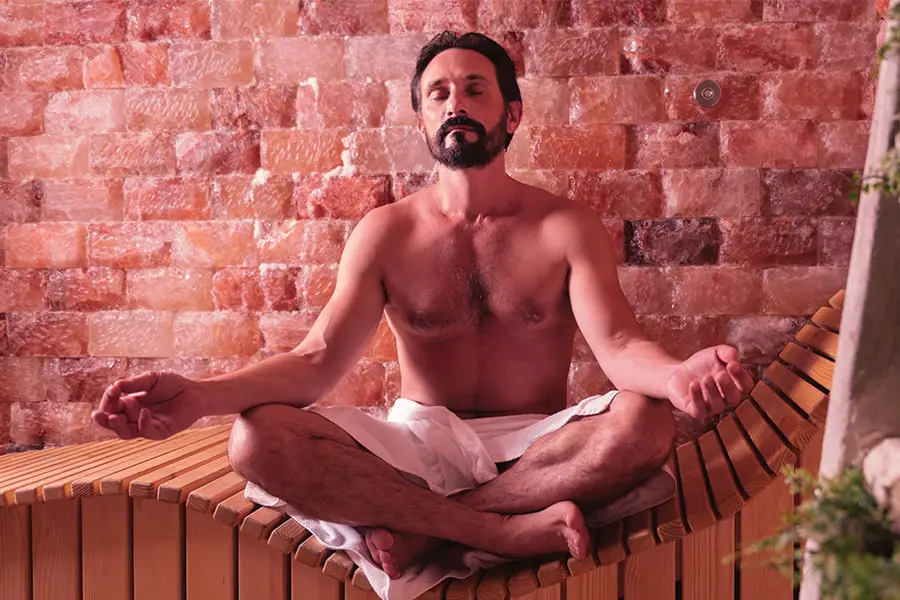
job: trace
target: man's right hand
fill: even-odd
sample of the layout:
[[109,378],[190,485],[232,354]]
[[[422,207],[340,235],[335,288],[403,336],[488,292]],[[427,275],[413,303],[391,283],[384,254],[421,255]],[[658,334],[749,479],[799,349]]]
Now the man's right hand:
[[122,439],[141,437],[156,440],[164,439],[187,428],[206,413],[205,403],[197,389],[198,382],[174,373],[153,371],[144,373],[133,378],[117,380],[106,389],[98,409],[92,413],[92,419],[99,425],[113,431]]

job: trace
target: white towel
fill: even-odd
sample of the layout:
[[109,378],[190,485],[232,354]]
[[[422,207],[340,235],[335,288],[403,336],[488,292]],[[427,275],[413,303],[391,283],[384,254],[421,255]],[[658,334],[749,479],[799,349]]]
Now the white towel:
[[[479,486],[499,475],[496,464],[519,458],[535,440],[558,429],[576,417],[600,414],[607,410],[618,392],[613,391],[604,395],[589,397],[577,404],[553,415],[531,414],[462,419],[445,407],[423,405],[408,399],[397,399],[385,421],[356,408],[343,406],[321,407],[312,404],[307,409],[322,415],[343,429],[369,451],[409,477],[436,493],[446,496]],[[400,579],[392,580],[373,562],[363,536],[355,527],[308,518],[254,484],[248,482],[245,493],[247,498],[260,505],[282,508],[328,548],[345,551],[363,571],[374,590],[383,600],[411,600],[448,577],[463,579],[480,569],[500,564],[509,560],[484,552],[471,550],[464,553],[461,564],[451,564],[441,561],[410,567]]]

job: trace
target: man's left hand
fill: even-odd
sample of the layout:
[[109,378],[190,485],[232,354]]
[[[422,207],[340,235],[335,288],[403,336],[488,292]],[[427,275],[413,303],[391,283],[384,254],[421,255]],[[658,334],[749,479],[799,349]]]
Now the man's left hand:
[[676,367],[666,382],[667,390],[670,402],[677,408],[697,419],[703,419],[721,412],[727,408],[738,404],[744,395],[750,391],[753,385],[753,379],[740,363],[738,351],[731,346],[720,345],[704,349],[696,353]]

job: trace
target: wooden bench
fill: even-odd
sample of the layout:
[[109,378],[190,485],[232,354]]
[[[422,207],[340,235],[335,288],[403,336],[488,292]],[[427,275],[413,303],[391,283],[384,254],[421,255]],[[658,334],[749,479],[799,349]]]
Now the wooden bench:
[[[183,432],[165,441],[114,440],[0,457],[0,600],[84,600],[253,599],[375,600],[365,576],[343,552],[330,552],[298,524],[276,510],[255,505],[243,497],[245,481],[230,469],[226,454],[229,425]],[[591,556],[585,561],[562,556],[501,566],[465,580],[446,582],[425,594],[425,598],[502,600],[531,594],[538,599],[541,588],[558,589],[546,599],[559,598],[558,583],[590,574],[711,527],[734,516],[751,499],[761,494],[789,463],[794,465],[824,421],[837,347],[843,291],[818,311],[774,361],[748,398],[711,430],[677,448],[670,461],[678,482],[678,493],[671,501],[594,532]],[[600,578],[569,587],[567,600],[618,598],[620,590],[599,592]],[[650,592],[627,593],[626,598],[653,597]]]

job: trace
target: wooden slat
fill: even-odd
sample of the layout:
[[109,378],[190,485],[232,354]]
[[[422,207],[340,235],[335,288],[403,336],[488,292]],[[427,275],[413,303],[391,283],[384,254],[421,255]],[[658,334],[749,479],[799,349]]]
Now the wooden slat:
[[32,515],[33,588],[34,600],[81,600],[81,565],[80,504],[76,502],[54,502],[33,505]]
[[840,332],[841,311],[837,309],[828,307],[822,307],[815,312],[811,319],[815,324],[835,332]]
[[562,600],[562,585],[554,585],[556,586],[538,588],[538,589],[526,595],[520,597],[520,600]]
[[245,498],[243,489],[218,504],[214,511],[214,518],[232,526],[239,526],[244,519],[256,508],[256,504]]
[[444,593],[445,600],[475,600],[477,588],[481,573],[477,573],[463,580],[455,579],[450,580]]
[[134,600],[181,600],[184,583],[183,555],[184,551],[184,505],[163,503],[156,500],[133,499],[134,573]]
[[[793,499],[783,478],[778,477],[770,486],[757,496],[746,503],[741,512],[741,544],[744,548],[760,539],[774,535],[783,522],[783,518],[792,513]],[[793,585],[790,577],[784,576],[764,564],[770,555],[766,553],[745,555],[741,559],[740,598],[750,600],[793,600]]]
[[801,343],[810,347],[836,361],[839,342],[839,335],[812,325],[807,324],[797,333],[796,338]]
[[654,532],[652,514],[652,509],[642,511],[625,519],[626,541],[626,545],[630,553],[634,554],[652,548],[656,543]]
[[231,472],[231,466],[227,456],[223,456],[187,472],[159,486],[157,492],[157,497],[160,501],[182,503],[186,502],[188,495],[194,490]]
[[[366,590],[353,586],[344,586],[343,600],[380,600],[379,596],[370,590]],[[291,600],[305,600],[318,597],[311,594],[305,595],[299,595],[295,593]],[[291,565],[296,565],[310,571],[315,571],[295,561]],[[333,585],[340,585],[339,583],[326,579],[319,578],[324,581],[328,581]],[[292,570],[292,583],[296,576]],[[317,573],[314,574],[319,577]]]
[[625,558],[626,554],[624,538],[624,521],[619,521],[605,526],[598,531],[597,537],[598,541],[597,546],[597,557],[599,565],[603,566],[620,562]]
[[97,449],[97,444],[91,444],[86,447],[77,445],[67,447],[68,452],[55,454],[53,460],[42,460],[37,456],[33,462],[24,463],[18,468],[8,473],[3,473],[3,479],[0,483],[0,506],[13,504],[15,490],[26,485],[30,482],[42,479],[49,473],[65,472],[70,469],[73,461],[78,461],[79,456]]
[[639,554],[629,556],[625,561],[624,582],[624,600],[675,600],[675,543],[670,543],[656,546]]
[[[342,600],[342,586],[340,582],[330,577],[324,577],[320,569],[311,567],[291,559],[290,563],[291,583],[291,600]],[[379,600],[378,596],[371,591],[367,592],[347,585],[343,600]]]
[[509,596],[508,583],[512,573],[513,564],[504,564],[485,571],[481,580],[477,588],[477,596],[478,600],[506,600]]
[[352,586],[361,590],[372,591],[373,589],[370,583],[367,579],[363,570],[358,568],[354,572],[351,578],[351,582]]
[[566,600],[618,600],[618,569],[617,564],[598,568],[578,576],[570,577],[566,582]]
[[771,482],[771,476],[757,458],[752,448],[740,432],[739,427],[733,417],[726,417],[716,426],[716,430],[723,442],[732,465],[733,465],[740,485],[749,498],[761,492]]
[[668,469],[674,476],[676,487],[674,496],[666,502],[654,508],[656,516],[655,520],[657,536],[661,543],[664,543],[678,539],[685,535],[688,530],[682,514],[682,493],[676,465],[673,456],[668,460]]
[[807,472],[815,474],[819,473],[821,459],[824,434],[824,428],[820,428],[817,432],[810,441],[810,442],[800,456],[799,466]]
[[128,492],[130,496],[137,498],[156,498],[157,489],[160,485],[219,458],[226,458],[226,449],[224,441],[210,447],[140,475],[130,481],[128,485]]
[[764,377],[772,384],[775,389],[779,390],[815,423],[820,424],[815,417],[818,408],[827,395],[779,362],[773,362],[764,373]]
[[2,584],[3,600],[32,600],[32,551],[30,531],[31,506],[13,506],[0,509],[0,576]]
[[833,307],[839,310],[843,308],[846,290],[840,290],[833,295],[829,300],[829,304]]
[[[186,580],[187,600],[198,599],[234,600],[236,591],[235,566],[237,559],[237,542],[235,529],[215,520],[211,514],[189,510],[185,512],[186,544]],[[114,496],[110,498],[118,498],[123,496]]]
[[727,458],[715,429],[705,433],[698,438],[698,442],[702,463],[707,474],[712,494],[713,506],[719,517],[727,517],[736,513],[743,504],[744,500],[733,474]]
[[561,558],[542,561],[538,568],[537,575],[539,583],[541,587],[547,587],[555,585],[565,581],[568,575],[568,571],[566,565],[566,559]]
[[269,507],[260,507],[248,515],[242,522],[240,528],[240,532],[245,535],[248,535],[256,539],[261,539],[267,541],[271,532],[287,518],[283,511]]
[[96,447],[98,443],[93,443],[86,446],[77,445],[37,452],[28,453],[28,459],[19,462],[0,473],[0,489],[9,487],[13,482],[27,478],[31,476],[45,472],[61,465],[69,465],[73,459],[86,450]]
[[131,498],[121,496],[98,496],[69,501],[65,503],[81,503],[82,511],[81,520],[83,591],[83,600],[131,600],[133,583],[132,563],[133,559]]
[[294,559],[311,567],[321,567],[327,559],[332,551],[322,544],[318,539],[313,536],[308,536],[298,547],[294,555]]
[[735,415],[746,432],[754,446],[766,462],[769,469],[774,473],[781,473],[784,466],[796,463],[796,455],[790,450],[772,427],[764,418],[752,402],[744,402],[735,410]]
[[299,522],[292,518],[286,520],[275,528],[269,536],[267,542],[269,546],[278,550],[286,554],[293,554],[301,542],[308,538],[310,534]]
[[343,582],[348,580],[351,575],[355,565],[350,557],[344,552],[339,551],[331,554],[326,560],[322,569],[322,573],[331,578]]
[[193,491],[188,495],[186,503],[188,507],[199,512],[212,513],[219,503],[237,493],[242,493],[246,485],[246,480],[234,471]]
[[683,600],[721,600],[734,598],[734,564],[722,561],[726,557],[731,556],[735,549],[734,528],[734,517],[728,517],[710,527],[690,534],[682,540],[682,566],[681,575]]
[[509,591],[511,597],[523,596],[536,590],[539,586],[539,581],[537,577],[537,565],[530,561],[522,561],[513,565],[513,569],[508,584]]
[[805,374],[811,379],[821,386],[827,389],[831,389],[833,379],[835,363],[827,358],[816,354],[805,348],[793,343],[789,343],[778,356],[783,360]]
[[754,388],[751,394],[761,412],[765,414],[774,424],[782,434],[794,447],[799,449],[803,448],[816,430],[816,426],[813,422],[806,418],[779,396],[767,383],[760,381]]
[[72,488],[72,482],[107,466],[122,460],[126,457],[136,455],[154,442],[142,439],[130,440],[128,445],[119,446],[118,451],[101,460],[95,460],[83,465],[78,470],[63,474],[51,481],[44,483],[40,492],[40,496],[44,501],[59,500],[73,497]]
[[692,531],[707,527],[716,521],[716,516],[711,506],[699,453],[697,447],[692,441],[681,445],[676,450],[679,477],[685,500],[685,518]]
[[449,587],[450,581],[448,580],[444,580],[419,596],[418,600],[443,600],[447,589]]
[[272,548],[268,547],[265,539],[258,539],[248,535],[238,534],[238,599],[243,600],[287,600],[289,596],[290,557]]

